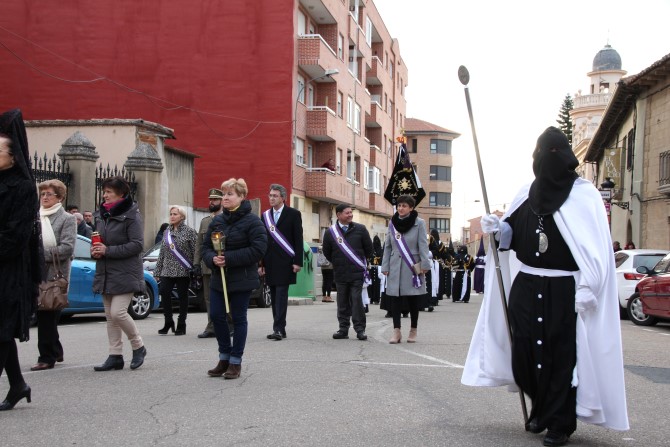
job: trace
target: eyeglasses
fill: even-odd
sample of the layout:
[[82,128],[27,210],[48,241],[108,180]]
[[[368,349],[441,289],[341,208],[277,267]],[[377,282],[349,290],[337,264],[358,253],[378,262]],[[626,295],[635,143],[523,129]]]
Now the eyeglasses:
[[49,192],[42,192],[41,194],[40,192],[40,197],[50,197],[54,196],[58,197],[58,194],[56,194]]
[[278,198],[282,196],[279,194],[269,194],[269,196],[268,194],[269,198]]

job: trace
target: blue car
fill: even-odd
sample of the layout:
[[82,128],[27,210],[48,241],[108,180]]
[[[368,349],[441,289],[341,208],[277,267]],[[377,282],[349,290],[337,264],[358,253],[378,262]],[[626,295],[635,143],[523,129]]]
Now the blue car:
[[[62,316],[70,316],[75,314],[105,312],[101,295],[93,292],[92,287],[97,262],[91,258],[90,252],[91,240],[78,234],[75,245],[74,256],[71,267],[69,292],[68,296],[69,306],[61,311]],[[144,271],[145,289],[144,293],[137,293],[128,307],[128,312],[133,319],[144,319],[159,305],[158,294],[158,286],[151,273]]]

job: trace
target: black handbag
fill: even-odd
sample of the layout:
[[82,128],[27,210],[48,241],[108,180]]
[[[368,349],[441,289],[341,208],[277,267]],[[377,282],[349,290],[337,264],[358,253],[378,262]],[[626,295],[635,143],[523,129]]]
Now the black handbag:
[[56,273],[53,277],[44,282],[40,283],[39,287],[38,304],[38,311],[56,311],[68,307],[68,281],[64,276],[61,270],[58,257],[53,254],[52,255],[53,262],[56,267]]

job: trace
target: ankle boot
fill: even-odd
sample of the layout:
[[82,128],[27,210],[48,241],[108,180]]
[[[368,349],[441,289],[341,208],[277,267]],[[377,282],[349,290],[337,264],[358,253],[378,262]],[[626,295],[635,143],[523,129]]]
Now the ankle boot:
[[415,343],[416,341],[417,332],[417,328],[411,328],[407,339],[407,343]]
[[174,321],[172,317],[167,317],[166,315],[165,319],[165,323],[163,328],[159,330],[158,329],[158,334],[162,335],[166,335],[171,328],[174,334],[175,330],[175,325]]
[[229,361],[225,360],[220,360],[214,368],[207,371],[208,375],[212,377],[221,377],[228,369],[229,365]]
[[396,344],[400,342],[401,340],[401,329],[399,328],[394,328],[394,332],[393,335],[389,341],[390,344]]
[[133,370],[139,368],[143,363],[147,352],[146,348],[143,346],[141,347],[133,350],[133,357],[130,364],[130,368]]
[[14,407],[21,399],[25,398],[29,404],[31,401],[31,389],[25,382],[22,386],[15,388],[10,388],[10,389],[4,401],[0,405],[0,411],[4,411],[13,409]]
[[241,364],[229,364],[227,369],[225,373],[223,375],[225,380],[226,379],[238,379],[241,373]]
[[124,365],[124,361],[122,355],[110,355],[103,364],[98,366],[94,366],[94,371],[102,371],[119,370],[123,369]]
[[186,333],[186,323],[184,322],[178,322],[177,327],[175,332],[174,332],[176,336],[183,335],[187,334]]

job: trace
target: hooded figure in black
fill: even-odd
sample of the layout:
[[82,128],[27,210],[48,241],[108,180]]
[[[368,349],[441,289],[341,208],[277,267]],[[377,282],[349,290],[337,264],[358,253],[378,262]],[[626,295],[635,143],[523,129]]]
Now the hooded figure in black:
[[380,285],[379,268],[381,264],[383,253],[383,248],[379,236],[375,235],[373,239],[373,254],[369,260],[369,272],[372,283],[368,287],[368,294],[371,303],[378,304],[381,298]]
[[38,287],[44,271],[40,228],[38,214],[39,205],[35,180],[30,168],[28,146],[25,128],[20,110],[16,109],[0,115],[0,210],[0,276],[2,280],[0,284],[0,373],[6,372],[10,387],[6,398],[0,405],[0,411],[12,409],[18,401],[24,398],[30,401],[31,389],[25,382],[21,373],[15,339],[26,342],[29,338],[29,324],[31,316],[36,310]]
[[455,275],[453,282],[453,302],[459,302],[468,303],[470,298],[471,284],[471,273],[475,266],[474,260],[468,253],[467,246],[461,244],[455,257],[454,266]]

